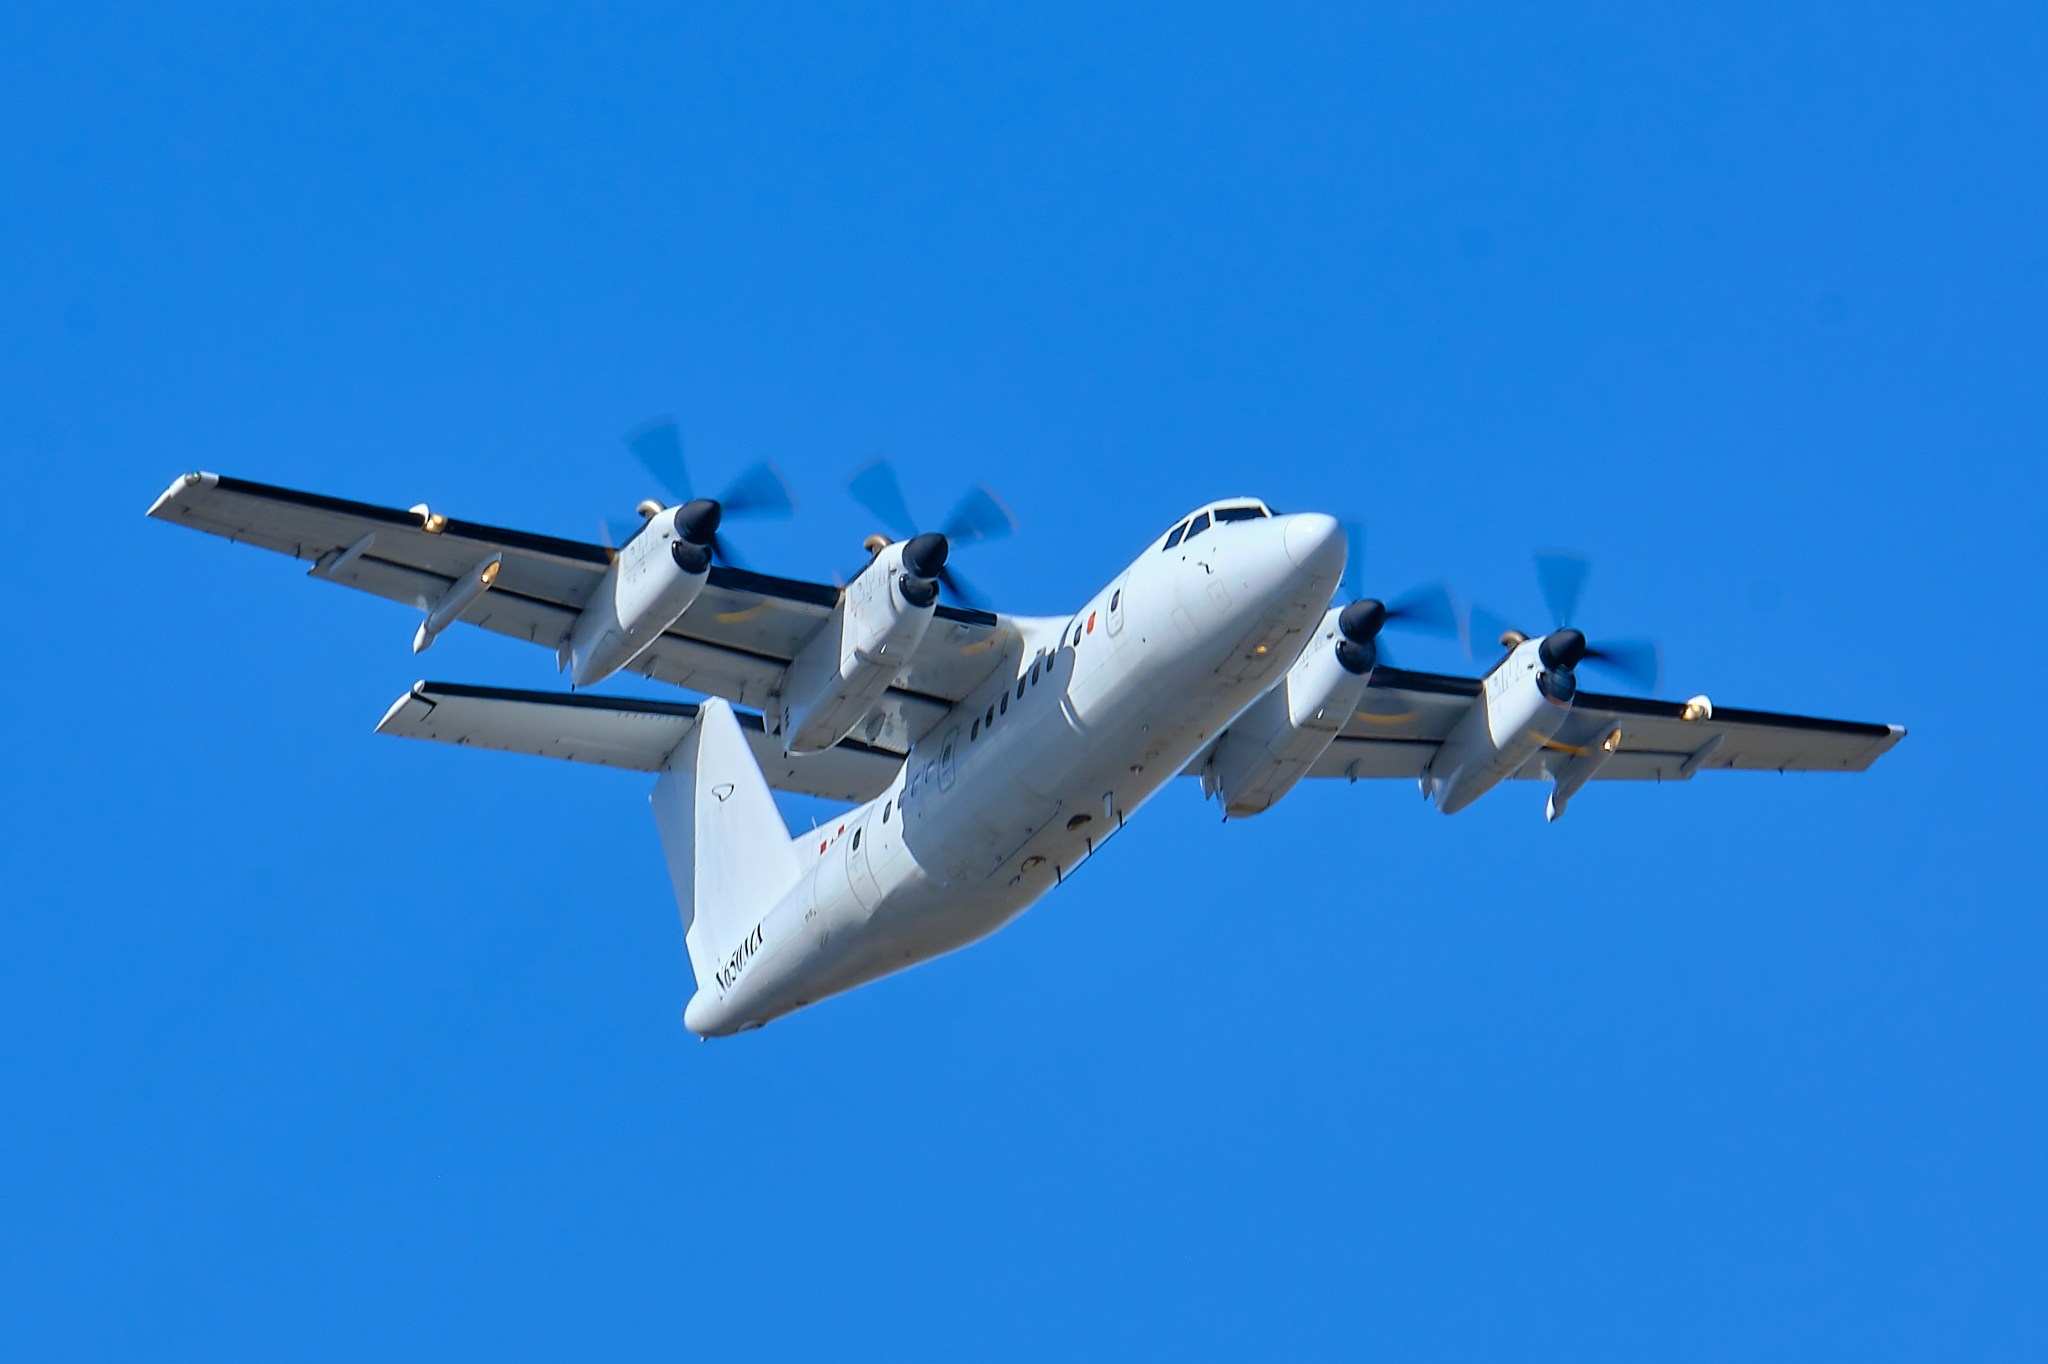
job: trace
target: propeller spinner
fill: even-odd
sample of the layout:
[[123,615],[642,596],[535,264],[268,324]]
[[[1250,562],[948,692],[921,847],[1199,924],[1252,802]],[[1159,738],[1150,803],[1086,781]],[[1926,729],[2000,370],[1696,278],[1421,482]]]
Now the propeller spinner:
[[[1546,670],[1570,675],[1581,662],[1590,662],[1645,689],[1655,691],[1661,679],[1661,650],[1654,641],[1623,640],[1594,645],[1572,625],[1590,568],[1586,557],[1569,551],[1543,551],[1535,556],[1539,587],[1556,627],[1543,637],[1538,654]],[[1471,610],[1467,644],[1468,655],[1474,652],[1472,644],[1483,637],[1496,636],[1504,647],[1512,649],[1530,637],[1494,613],[1475,605]]]
[[996,540],[1015,532],[1016,520],[988,486],[977,484],[960,497],[937,531],[921,531],[904,495],[892,462],[881,457],[854,473],[847,486],[856,500],[880,521],[889,535],[870,535],[863,545],[871,555],[897,541],[904,541],[903,564],[912,577],[939,585],[964,604],[977,607],[980,601],[948,563],[952,547]]
[[1338,615],[1338,629],[1344,641],[1338,648],[1338,659],[1346,670],[1362,676],[1384,659],[1385,649],[1377,637],[1389,623],[1429,633],[1454,634],[1457,628],[1457,615],[1451,595],[1443,584],[1432,584],[1412,590],[1390,604],[1362,595],[1365,536],[1362,525],[1354,521],[1344,522],[1348,548],[1345,572],[1339,593],[1348,601]]
[[[771,462],[760,462],[739,473],[717,498],[693,497],[679,427],[673,416],[661,415],[642,423],[623,438],[628,448],[678,508],[675,527],[684,544],[699,552],[706,567],[712,559],[735,564],[739,561],[720,532],[725,518],[789,516],[795,509],[787,480]],[[649,498],[637,507],[643,525],[607,526],[608,542],[622,547],[650,519],[668,509],[661,501]]]

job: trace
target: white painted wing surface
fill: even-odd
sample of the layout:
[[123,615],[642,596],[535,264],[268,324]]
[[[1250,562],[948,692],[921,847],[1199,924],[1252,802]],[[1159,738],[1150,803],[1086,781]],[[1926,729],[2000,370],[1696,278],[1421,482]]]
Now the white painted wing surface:
[[[1686,719],[1686,704],[1579,692],[1568,720],[1552,742],[1514,775],[1525,780],[1544,777],[1546,764],[1596,745],[1617,729],[1622,733],[1615,754],[1596,772],[1594,780],[1685,780],[1704,770],[1863,771],[1905,735],[1904,727],[1716,707],[1709,718]],[[1420,776],[1440,744],[1479,696],[1479,680],[1382,668],[1376,671],[1357,709],[1309,776],[1359,779]]]
[[[463,616],[462,621],[555,650],[610,564],[607,552],[598,545],[477,523],[441,514],[378,506],[208,473],[192,473],[177,479],[149,509],[154,518],[296,557],[312,565],[308,574],[425,610],[456,580],[494,553],[504,556],[493,586]],[[695,605],[631,666],[648,677],[755,708],[763,707],[788,661],[829,617],[838,599],[838,588],[718,566]],[[873,741],[901,753],[951,708],[1024,647],[1015,624],[993,613],[941,606],[915,655],[877,708],[886,722]]]
[[[657,772],[697,721],[699,706],[685,702],[661,702],[583,694],[577,695],[422,681],[395,701],[376,728],[382,734],[650,772]],[[772,789],[844,802],[867,801],[887,788],[901,766],[900,755],[849,740],[826,752],[787,759],[758,714],[735,712],[739,727]]]

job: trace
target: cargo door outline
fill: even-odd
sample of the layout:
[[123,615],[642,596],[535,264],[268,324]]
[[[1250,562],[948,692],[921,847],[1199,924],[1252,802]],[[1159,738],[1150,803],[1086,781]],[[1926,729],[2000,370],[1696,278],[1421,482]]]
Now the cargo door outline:
[[872,809],[846,841],[845,870],[849,888],[864,910],[872,911],[880,896],[879,885],[872,866],[873,838],[870,834],[870,825],[874,822]]

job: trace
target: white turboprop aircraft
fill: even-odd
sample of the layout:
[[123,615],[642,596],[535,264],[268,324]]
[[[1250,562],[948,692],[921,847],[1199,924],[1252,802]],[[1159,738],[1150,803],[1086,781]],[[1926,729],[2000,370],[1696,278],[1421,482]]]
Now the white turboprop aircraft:
[[[1580,692],[1573,667],[1595,653],[1577,630],[1502,637],[1506,653],[1481,680],[1376,667],[1385,607],[1370,599],[1332,607],[1348,552],[1338,521],[1321,514],[1276,515],[1254,498],[1219,500],[1182,517],[1070,617],[1011,617],[939,603],[949,545],[939,533],[871,540],[872,561],[842,589],[713,565],[721,507],[710,499],[658,508],[621,550],[464,522],[419,506],[400,511],[198,472],[174,481],[149,515],[310,561],[310,575],[407,603],[424,612],[416,650],[457,619],[552,648],[579,689],[625,668],[711,698],[675,704],[423,682],[392,704],[378,732],[658,772],[651,798],[697,983],[684,1023],[701,1037],[734,1034],[979,939],[1005,924],[1070,875],[1176,774],[1194,774],[1233,818],[1263,812],[1303,778],[1408,778],[1449,814],[1509,778],[1548,779],[1553,820],[1589,779],[1684,781],[1703,769],[1862,770],[1901,739],[1904,729]],[[842,817],[793,839],[770,795],[775,789],[852,803]]]

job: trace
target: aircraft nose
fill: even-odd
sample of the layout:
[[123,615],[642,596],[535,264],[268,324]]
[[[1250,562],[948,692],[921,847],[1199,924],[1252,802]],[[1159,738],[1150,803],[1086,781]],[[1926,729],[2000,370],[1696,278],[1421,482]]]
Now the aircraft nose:
[[1331,516],[1319,512],[1288,515],[1284,543],[1289,559],[1301,570],[1318,578],[1325,578],[1333,585],[1342,578],[1346,554],[1345,538],[1340,524]]

